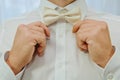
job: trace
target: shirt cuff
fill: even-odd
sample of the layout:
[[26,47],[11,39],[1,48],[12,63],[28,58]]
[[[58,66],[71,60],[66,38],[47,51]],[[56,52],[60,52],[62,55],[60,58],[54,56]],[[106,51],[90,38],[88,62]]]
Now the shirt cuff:
[[0,79],[3,80],[20,80],[24,71],[24,68],[22,71],[16,75],[15,75],[9,66],[6,62],[5,60],[8,58],[8,53],[4,53],[6,54],[2,54],[2,56],[0,58]]
[[120,61],[119,63],[120,59],[120,49],[119,51],[120,47],[116,45],[115,48],[115,53],[114,54],[109,61],[106,66],[104,70],[104,80],[118,80],[118,78],[120,75]]

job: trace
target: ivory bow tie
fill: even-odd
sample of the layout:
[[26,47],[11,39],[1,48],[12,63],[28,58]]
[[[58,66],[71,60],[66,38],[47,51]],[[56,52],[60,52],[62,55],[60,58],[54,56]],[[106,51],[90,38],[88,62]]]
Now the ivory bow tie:
[[44,21],[47,26],[55,22],[59,19],[61,18],[65,20],[70,23],[75,24],[75,21],[76,23],[79,19],[80,21],[80,14],[81,16],[80,9],[81,8],[75,8],[69,11],[65,11],[65,10],[64,8],[62,13],[62,11],[60,12],[57,11],[53,9],[46,7],[44,8],[44,12],[43,19]]

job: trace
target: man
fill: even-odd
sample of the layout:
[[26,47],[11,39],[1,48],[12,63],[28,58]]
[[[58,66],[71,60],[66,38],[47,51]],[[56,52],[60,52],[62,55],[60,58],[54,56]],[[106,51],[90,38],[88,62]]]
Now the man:
[[[120,24],[119,22],[119,18],[111,15],[99,14],[91,13],[87,14],[87,9],[86,4],[84,0],[42,0],[40,8],[28,14],[18,18],[8,21],[3,24],[5,29],[4,34],[1,41],[0,50],[2,54],[0,58],[0,80],[120,80],[120,63],[118,62],[120,58],[119,43],[119,38],[115,36],[119,33],[119,28]],[[112,33],[109,33],[109,29],[110,31]]]

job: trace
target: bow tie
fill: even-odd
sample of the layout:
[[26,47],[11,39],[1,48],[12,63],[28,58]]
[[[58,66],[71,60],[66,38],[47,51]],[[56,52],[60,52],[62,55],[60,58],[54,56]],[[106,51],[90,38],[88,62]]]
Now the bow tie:
[[45,23],[47,26],[54,23],[55,22],[60,19],[63,19],[72,24],[75,24],[79,19],[80,21],[81,15],[80,8],[78,8],[78,7],[73,9],[69,11],[65,10],[67,9],[60,10],[62,11],[57,11],[53,9],[46,7],[44,9],[43,19]]

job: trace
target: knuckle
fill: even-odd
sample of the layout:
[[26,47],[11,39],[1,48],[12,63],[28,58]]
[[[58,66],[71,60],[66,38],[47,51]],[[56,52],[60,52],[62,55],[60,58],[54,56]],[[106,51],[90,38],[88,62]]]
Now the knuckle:
[[103,24],[106,25],[108,24],[104,21],[99,21]]
[[40,21],[38,21],[35,23],[42,24],[42,22]]
[[24,24],[20,24],[18,27],[19,30],[23,29],[25,26]]
[[43,34],[44,30],[44,29],[40,27],[39,29],[41,33],[42,32]]
[[44,42],[46,42],[46,37],[44,35],[42,38],[43,43]]
[[28,39],[34,39],[34,32],[33,34],[30,30],[26,30],[24,33],[25,38]]
[[30,23],[32,24],[41,24],[41,22],[39,21],[35,21],[35,22]]
[[44,42],[45,40],[46,39],[42,36],[40,39],[41,42]]
[[26,25],[22,24],[20,24],[17,29],[17,32],[20,34],[25,34],[27,31]]
[[80,27],[80,29],[83,29],[89,27],[89,24],[87,23],[82,23]]
[[19,27],[24,27],[26,25],[24,24],[20,24]]
[[101,29],[104,30],[108,29],[108,26],[106,22],[102,21],[101,22],[101,26],[102,24]]
[[43,23],[40,21],[35,22],[41,26],[45,26],[44,23]]
[[45,43],[46,41],[46,40],[45,36],[40,36],[39,39],[40,44],[41,43]]

